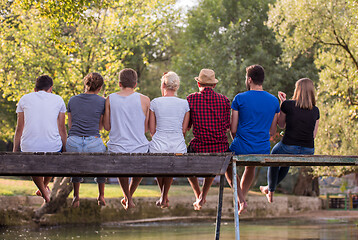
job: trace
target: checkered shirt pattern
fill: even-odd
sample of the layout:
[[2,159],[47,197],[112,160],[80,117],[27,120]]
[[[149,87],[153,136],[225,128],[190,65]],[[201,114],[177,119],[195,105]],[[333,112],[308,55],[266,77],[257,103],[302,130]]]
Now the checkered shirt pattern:
[[190,118],[189,127],[193,127],[194,138],[191,140],[190,144],[193,150],[198,153],[225,152],[228,150],[229,145],[226,133],[230,126],[230,100],[225,96],[215,92],[212,88],[206,87],[203,91],[190,94],[187,98],[190,108]]

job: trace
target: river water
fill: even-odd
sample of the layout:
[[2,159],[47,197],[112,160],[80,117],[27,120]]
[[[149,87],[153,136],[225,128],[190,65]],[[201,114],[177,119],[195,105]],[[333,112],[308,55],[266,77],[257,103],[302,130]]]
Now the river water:
[[[115,240],[119,239],[132,240],[199,240],[214,239],[215,231],[215,225],[211,223],[152,223],[148,224],[118,225],[115,224],[96,226],[91,225],[87,226],[82,225],[74,226],[64,226],[40,228],[8,227],[4,227],[0,228],[0,239],[13,240],[18,239],[25,240],[29,239],[44,240],[68,240],[72,239],[99,240]],[[241,240],[258,240],[262,239],[266,240],[291,239],[306,239],[343,240],[358,239],[358,220],[351,221],[332,219],[315,221],[299,220],[270,220],[244,221],[240,222],[240,234]],[[234,239],[234,223],[223,223],[221,227],[221,232],[220,239],[225,240]]]

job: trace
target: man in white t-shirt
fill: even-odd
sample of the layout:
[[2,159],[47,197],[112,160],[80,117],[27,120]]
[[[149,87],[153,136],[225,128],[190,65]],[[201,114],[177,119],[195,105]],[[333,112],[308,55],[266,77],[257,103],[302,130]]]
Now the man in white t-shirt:
[[[17,113],[17,126],[15,131],[13,152],[59,152],[65,149],[67,134],[65,124],[65,117],[66,107],[63,99],[59,96],[52,93],[53,79],[45,74],[36,79],[36,86],[33,92],[23,96],[18,103],[16,111]],[[35,193],[43,197],[47,203],[50,200],[48,184],[52,177],[47,177],[33,176],[32,178],[39,190]]]

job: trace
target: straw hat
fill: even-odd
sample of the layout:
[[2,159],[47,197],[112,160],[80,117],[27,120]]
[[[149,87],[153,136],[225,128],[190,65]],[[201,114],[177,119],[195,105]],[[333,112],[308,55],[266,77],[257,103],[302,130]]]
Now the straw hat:
[[219,81],[215,78],[215,72],[213,70],[209,69],[202,69],[200,72],[198,77],[195,77],[195,80],[201,84],[215,84]]

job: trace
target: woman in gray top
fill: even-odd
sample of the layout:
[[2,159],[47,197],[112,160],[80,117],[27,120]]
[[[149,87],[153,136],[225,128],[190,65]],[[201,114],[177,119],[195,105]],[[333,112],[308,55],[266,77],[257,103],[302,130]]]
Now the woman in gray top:
[[[84,79],[85,92],[70,98],[67,111],[68,113],[68,118],[69,134],[66,145],[67,152],[105,152],[106,148],[102,140],[99,132],[103,127],[103,118],[105,107],[105,99],[98,95],[103,85],[103,77],[98,73],[89,73]],[[74,196],[72,204],[72,207],[79,207],[79,193],[80,183],[84,179],[76,176],[71,179],[74,189]],[[106,178],[102,177],[98,177],[95,179],[98,184],[99,192],[98,205],[105,205],[104,192]]]

